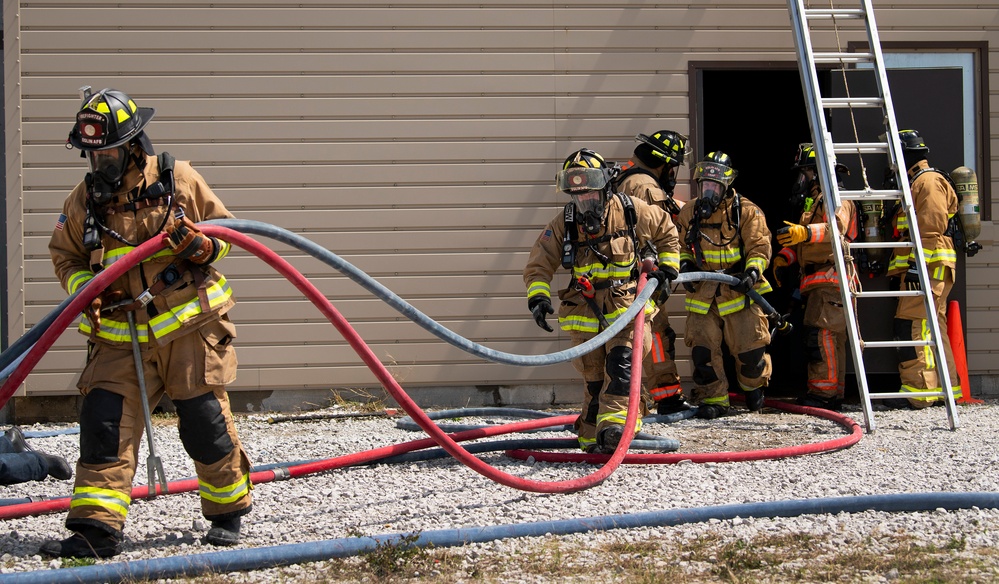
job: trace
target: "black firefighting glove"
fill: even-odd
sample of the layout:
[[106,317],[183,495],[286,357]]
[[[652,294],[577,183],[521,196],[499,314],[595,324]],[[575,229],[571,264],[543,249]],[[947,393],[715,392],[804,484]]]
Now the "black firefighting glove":
[[220,246],[219,242],[214,238],[204,235],[196,225],[185,215],[179,220],[173,222],[165,228],[169,238],[169,245],[177,258],[186,259],[197,265],[205,265],[213,261],[218,253]]
[[552,327],[547,323],[546,316],[554,313],[550,300],[544,294],[539,294],[529,298],[529,310],[531,311],[537,325],[548,332],[553,332]]
[[[691,273],[699,271],[697,268],[695,263],[689,260],[683,260],[680,265],[680,273]],[[684,289],[689,293],[694,293],[696,290],[694,282],[683,282]]]
[[738,283],[732,286],[732,289],[743,294],[747,294],[754,286],[759,279],[760,275],[759,270],[754,267],[750,267],[744,272],[734,277],[740,279]]
[[656,304],[662,304],[667,300],[671,291],[672,283],[678,276],[677,271],[671,267],[667,266],[656,270],[648,274],[648,280],[658,280]]
[[904,277],[905,290],[916,291],[921,290],[921,285],[918,271],[915,264],[910,262],[908,266],[908,269]]

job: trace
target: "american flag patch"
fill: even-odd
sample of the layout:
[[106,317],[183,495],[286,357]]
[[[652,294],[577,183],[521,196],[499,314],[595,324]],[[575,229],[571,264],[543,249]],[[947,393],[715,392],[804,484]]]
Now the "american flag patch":
[[55,229],[58,230],[63,230],[67,216],[64,214],[60,214],[55,225]]
[[546,228],[543,232],[540,237],[540,241],[548,241],[551,237],[553,232],[550,228]]

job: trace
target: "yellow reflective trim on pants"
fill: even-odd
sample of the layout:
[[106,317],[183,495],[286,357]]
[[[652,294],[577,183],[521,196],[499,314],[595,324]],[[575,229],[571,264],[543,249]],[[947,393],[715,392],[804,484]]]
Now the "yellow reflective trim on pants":
[[117,491],[95,487],[88,487],[84,486],[75,488],[72,498],[70,508],[74,508],[82,506],[95,506],[100,507],[127,517],[131,501],[130,496]]
[[242,479],[231,485],[225,487],[217,488],[199,479],[199,492],[201,497],[216,503],[223,504],[231,503],[239,499],[247,494],[249,489],[249,477],[245,474]]
[[588,438],[578,437],[578,441],[581,450],[585,451],[591,446],[596,446],[596,438]]
[[685,309],[689,312],[700,314],[708,314],[711,304],[688,297],[689,298],[685,298]]
[[708,405],[721,405],[727,407],[730,405],[730,401],[728,395],[721,397],[711,397],[702,399],[703,404]]
[[[603,423],[607,423],[619,425],[625,425],[627,414],[627,410],[623,410],[621,411],[611,412],[597,415],[597,424],[598,426]],[[636,424],[635,432],[640,431],[642,427],[642,422],[641,418],[638,418]]]

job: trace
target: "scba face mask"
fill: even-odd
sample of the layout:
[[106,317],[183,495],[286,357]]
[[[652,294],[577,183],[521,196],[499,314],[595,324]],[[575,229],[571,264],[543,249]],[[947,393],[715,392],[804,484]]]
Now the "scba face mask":
[[607,174],[601,169],[574,167],[560,171],[556,176],[556,185],[559,191],[569,194],[580,216],[580,223],[583,227],[585,232],[592,235],[600,231],[602,225],[606,199],[605,193],[608,183]]
[[699,216],[703,219],[710,217],[721,204],[727,191],[727,187],[721,183],[713,180],[702,180],[697,183],[699,191],[695,208]]
[[104,204],[110,201],[113,196],[121,187],[123,178],[130,160],[130,148],[126,145],[110,148],[111,149],[87,151],[86,156],[89,165],[91,185],[91,195],[96,203]]

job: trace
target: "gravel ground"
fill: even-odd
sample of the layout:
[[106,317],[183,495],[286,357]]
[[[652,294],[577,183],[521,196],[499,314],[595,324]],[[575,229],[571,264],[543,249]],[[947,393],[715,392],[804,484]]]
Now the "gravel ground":
[[[528,494],[495,483],[450,459],[344,468],[302,478],[256,485],[254,511],[245,518],[240,549],[368,535],[421,532],[462,527],[488,526],[756,502],[901,493],[999,491],[999,403],[959,407],[960,429],[949,431],[944,409],[875,412],[878,429],[845,451],[753,462],[621,466],[609,479],[594,488],[571,494]],[[999,510],[974,508],[966,510],[895,513],[872,511],[779,518],[736,518],[664,527],[641,527],[570,535],[504,539],[408,556],[386,547],[392,568],[378,567],[375,556],[210,576],[205,582],[301,582],[422,580],[510,582],[585,581],[744,581],[999,582]],[[238,414],[239,433],[255,465],[330,458],[425,437],[420,433],[400,429],[387,417],[326,419],[269,423],[270,414]],[[841,426],[827,420],[769,409],[757,414],[738,409],[735,415],[712,421],[690,419],[671,424],[646,424],[645,431],[681,441],[680,453],[750,450],[824,441],[847,434]],[[194,492],[134,502],[129,515],[123,554],[101,564],[219,551],[199,541],[207,529]],[[0,573],[55,569],[67,564],[35,554],[43,539],[66,536],[63,513],[6,520],[0,535]],[[514,460],[497,451],[479,457],[506,472],[540,481],[572,480],[597,469],[592,465]],[[194,475],[193,466],[181,448],[172,416],[156,417],[156,446],[170,481]],[[71,482],[47,481],[0,487],[0,498],[69,495]],[[35,448],[77,459],[77,435],[30,438]],[[940,560],[927,568],[884,559],[904,557]],[[68,427],[47,423],[23,428],[31,433]],[[145,444],[135,484],[145,483]],[[847,406],[845,413],[863,425],[859,406]],[[490,420],[464,419],[462,423],[514,421],[500,416]],[[568,437],[560,433],[533,433],[525,437]],[[312,413],[335,414],[346,410],[330,408]]]

